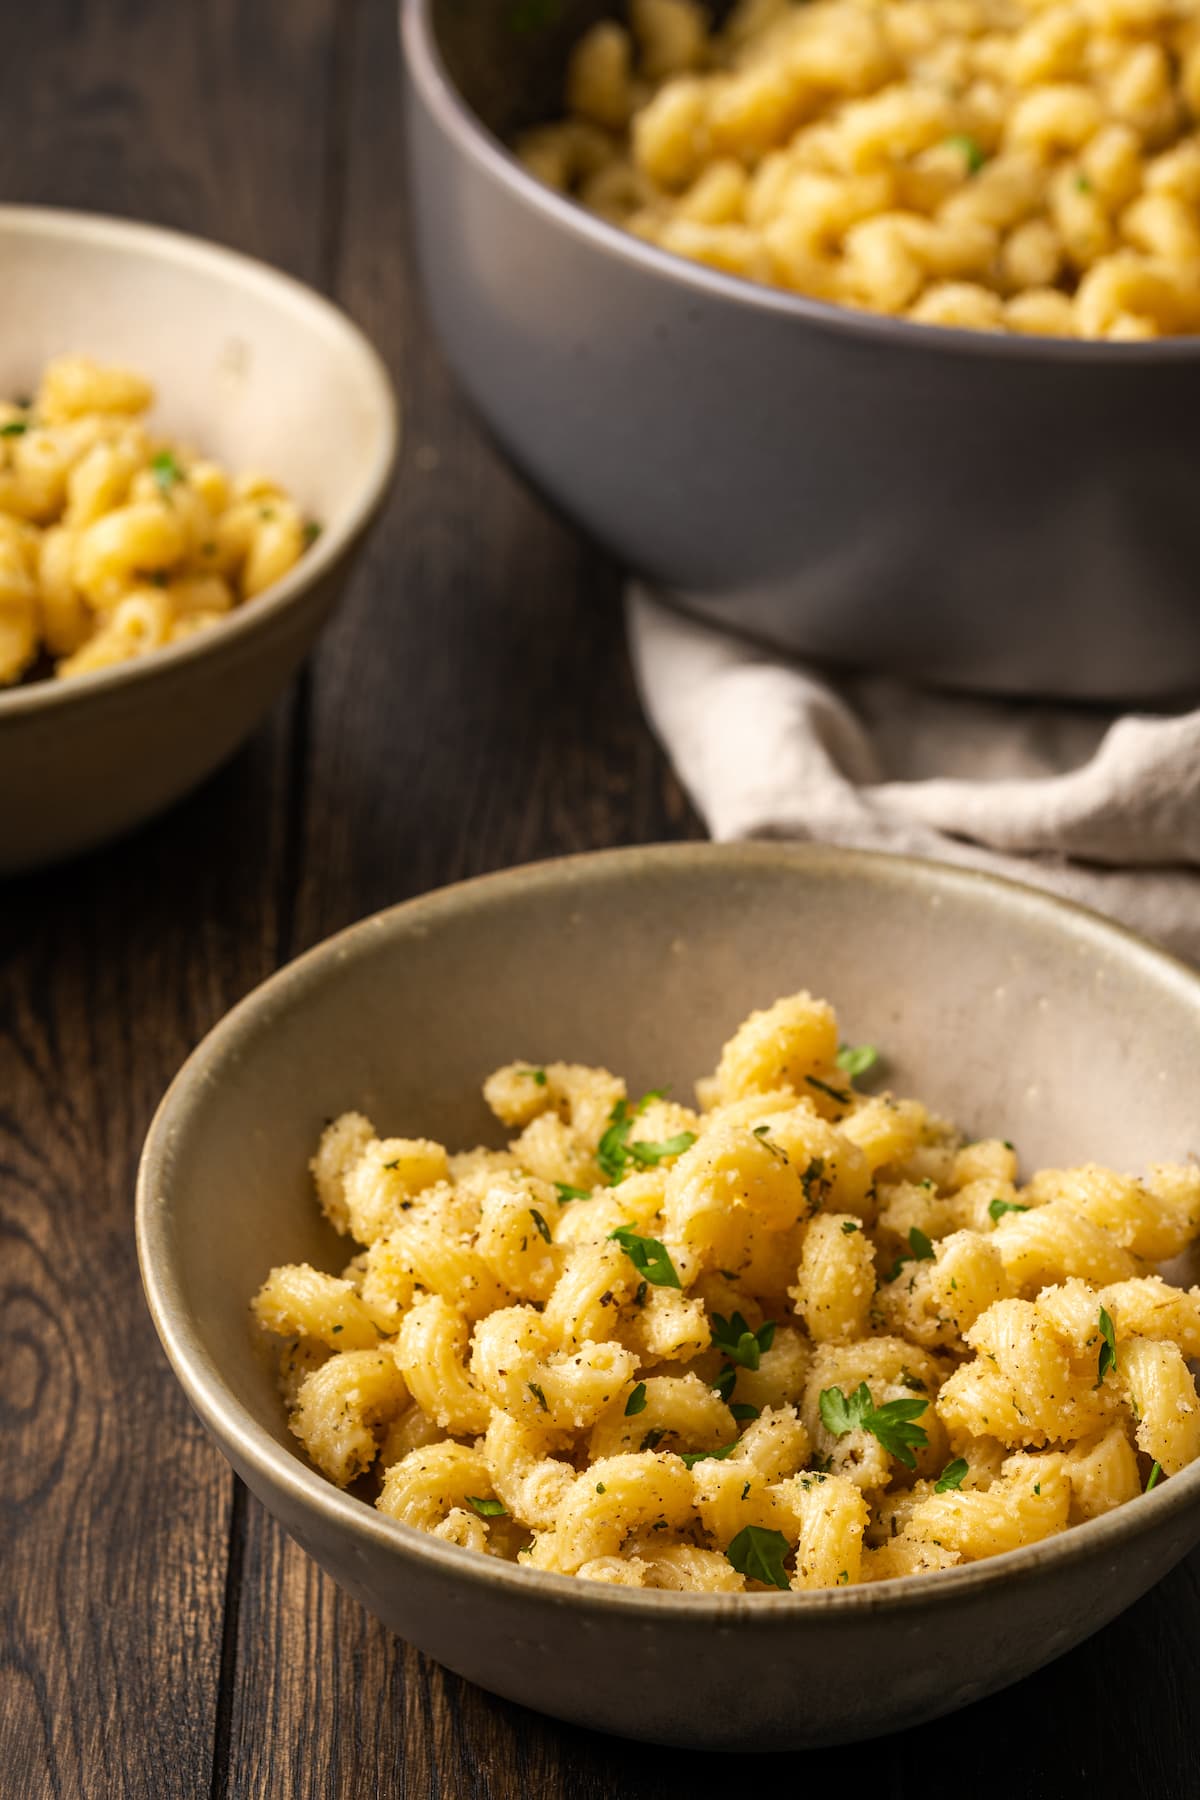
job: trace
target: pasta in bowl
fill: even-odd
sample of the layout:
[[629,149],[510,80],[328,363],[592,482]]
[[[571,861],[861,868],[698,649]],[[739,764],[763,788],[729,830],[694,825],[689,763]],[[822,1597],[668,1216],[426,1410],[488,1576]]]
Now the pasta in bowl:
[[341,1486],[377,1469],[381,1511],[451,1542],[536,1568],[625,1586],[708,1592],[836,1587],[946,1569],[1036,1542],[1133,1499],[1200,1456],[1200,1403],[1186,1359],[1200,1355],[1200,1290],[1170,1287],[1154,1269],[1200,1236],[1200,1167],[1158,1165],[1140,1182],[1095,1165],[1039,1172],[1019,1186],[1014,1147],[998,1139],[971,1142],[916,1101],[857,1092],[852,1076],[875,1052],[842,1047],[832,1007],[801,992],[749,1017],[725,1046],[716,1075],[699,1083],[700,1112],[653,1091],[634,1103],[619,1077],[584,1065],[511,1063],[488,1078],[484,1095],[512,1142],[451,1155],[431,1140],[380,1137],[362,1114],[345,1113],[327,1127],[312,1163],[318,1199],[331,1224],[361,1246],[340,1276],[299,1264],[274,1268],[253,1302],[259,1324],[284,1338],[280,1373],[293,1431],[319,1470]]
[[[964,871],[834,850],[766,843],[632,849],[512,870],[409,901],[320,945],[245,999],[200,1045],[168,1091],[148,1136],[138,1181],[138,1250],[153,1320],[188,1397],[220,1448],[274,1516],[350,1595],[430,1656],[492,1691],[576,1724],[667,1743],[763,1751],[842,1741],[921,1723],[1028,1674],[1113,1618],[1185,1556],[1200,1535],[1200,1466],[1186,1458],[1195,1402],[1180,1383],[1182,1437],[1170,1447],[1146,1372],[1188,1352],[1194,1294],[1155,1281],[1156,1260],[1191,1231],[1196,1112],[1188,1072],[1200,1027],[1200,979],[1077,908]],[[787,1076],[760,1079],[738,1018],[817,986],[837,1003]],[[733,1191],[746,1171],[762,1179],[760,1214],[681,1191],[706,1155],[721,1156]],[[839,1039],[877,1038],[887,1058],[868,1078],[838,1064]],[[892,1176],[864,1180],[887,1118],[900,1133]],[[730,1086],[683,1105],[702,1068]],[[832,1495],[841,1502],[824,1546],[817,1528]],[[1140,1184],[1098,1176],[1094,1169],[1143,1171]],[[1075,1411],[1059,1412],[1064,1361]],[[1003,1135],[1021,1147],[1016,1180]]]

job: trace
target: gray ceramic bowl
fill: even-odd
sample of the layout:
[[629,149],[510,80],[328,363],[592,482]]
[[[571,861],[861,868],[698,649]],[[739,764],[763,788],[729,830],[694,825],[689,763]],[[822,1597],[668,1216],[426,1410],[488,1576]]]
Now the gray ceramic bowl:
[[281,582],[214,629],[137,661],[67,681],[43,680],[0,691],[0,875],[26,869],[91,847],[138,824],[200,782],[249,734],[300,662],[345,584],[357,546],[384,493],[396,452],[396,410],[388,375],[367,340],[336,307],[288,277],[234,253],[164,230],[84,214],[0,206],[0,397],[30,392],[45,362],[66,350],[127,364],[152,377],[159,391],[155,420],[166,432],[221,460],[235,472],[258,470],[280,479],[323,528],[321,537]]
[[502,146],[515,128],[558,115],[565,50],[591,20],[621,10],[619,0],[566,0],[540,9],[457,0],[401,0],[416,240],[429,298],[450,361],[503,444],[531,479],[612,552],[699,613],[814,657],[985,690],[1135,698],[1176,693],[1200,685],[1200,608],[1194,603],[1200,520],[1192,489],[1200,442],[1200,339],[1101,345],[957,331],[876,318],[748,283],[672,257],[596,219],[531,178]]
[[747,1011],[807,983],[837,1002],[848,1038],[884,1044],[895,1081],[976,1130],[1013,1135],[1028,1162],[1094,1157],[1133,1167],[1197,1147],[1193,1071],[1200,1042],[1200,977],[1094,916],[1016,886],[949,868],[841,851],[759,845],[635,849],[544,864],[450,888],[369,919],[317,948],[261,986],[207,1037],[170,1088],[150,1131],[138,1182],[139,1253],[150,1306],[167,1353],[195,1409],[241,1476],[295,1539],[357,1599],[430,1655],[492,1691],[578,1724],[666,1743],[761,1750],[853,1740],[939,1715],[1014,1681],[1077,1643],[1142,1594],[1200,1539],[1200,1463],[1116,1512],[1037,1546],[923,1579],[809,1594],[704,1596],[617,1589],[495,1562],[398,1524],[318,1476],[299,1455],[249,1320],[248,1300],[271,1264],[296,1259],[338,1268],[346,1253],[317,1215],[305,1164],[324,1121],[343,1108],[362,1107],[386,1128],[469,1145],[492,1131],[478,1091],[485,1072],[516,1055],[600,1061],[627,1074],[634,1089],[669,1083],[682,1095]]

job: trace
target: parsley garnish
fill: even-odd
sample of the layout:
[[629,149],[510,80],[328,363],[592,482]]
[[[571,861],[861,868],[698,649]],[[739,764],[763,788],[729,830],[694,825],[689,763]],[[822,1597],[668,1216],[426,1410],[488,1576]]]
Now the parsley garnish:
[[0,437],[9,438],[21,436],[31,428],[28,420],[13,420],[0,427]]
[[934,1259],[935,1253],[931,1239],[918,1227],[913,1227],[907,1235],[911,1254],[899,1256],[884,1280],[890,1282],[896,1280],[905,1264],[913,1260],[921,1261]]
[[1001,1218],[1008,1212],[1022,1213],[1031,1209],[1027,1204],[1006,1201],[999,1197],[995,1197],[989,1202],[987,1210],[994,1224],[998,1224]]
[[[643,1113],[651,1103],[664,1097],[665,1090],[649,1090],[632,1109],[627,1099],[618,1100],[610,1113],[607,1127],[599,1141],[596,1160],[608,1183],[613,1186],[622,1179],[630,1157],[644,1166],[651,1166],[663,1155],[680,1153],[694,1141],[694,1134],[680,1133],[670,1144],[679,1144],[679,1149],[643,1141],[630,1145],[629,1134],[635,1117]],[[687,1144],[680,1143],[686,1136]]]
[[592,1190],[557,1181],[553,1184],[556,1188],[559,1204],[563,1205],[572,1201],[592,1198]]
[[483,1498],[475,1496],[466,1495],[467,1502],[477,1513],[484,1517],[501,1516],[507,1516],[507,1510],[500,1500],[493,1498]]
[[741,1313],[735,1311],[730,1321],[714,1311],[713,1320],[712,1345],[721,1350],[730,1361],[751,1370],[759,1369],[761,1352],[769,1350],[773,1341],[776,1327],[774,1321],[767,1321],[754,1333]]
[[945,1467],[935,1484],[934,1491],[939,1494],[952,1490],[960,1490],[963,1479],[969,1472],[969,1465],[964,1458],[956,1458]]
[[825,1181],[825,1161],[823,1157],[816,1157],[811,1160],[801,1177],[801,1184],[806,1202],[811,1212],[816,1212],[820,1207],[822,1195],[818,1193],[814,1196],[813,1187],[822,1187]]
[[647,1404],[646,1388],[645,1381],[637,1383],[629,1395],[624,1410],[624,1416],[628,1417],[637,1415],[644,1411]]
[[402,1159],[398,1157],[389,1161],[385,1161],[382,1166],[385,1171],[394,1171],[399,1167]]
[[861,1230],[861,1226],[857,1220],[847,1220],[842,1223],[841,1230],[844,1235],[851,1235]]
[[730,1414],[737,1422],[746,1422],[754,1420],[760,1416],[760,1409],[747,1403],[734,1403],[729,1405]]
[[982,168],[986,160],[985,154],[976,139],[968,134],[955,134],[948,137],[945,141],[947,145],[959,151],[964,157],[969,175],[974,175]]
[[634,1295],[634,1303],[639,1307],[645,1307],[648,1289],[648,1280],[642,1279],[639,1283]]
[[764,1123],[754,1128],[752,1134],[775,1158],[785,1164],[790,1161],[786,1151],[767,1136],[769,1126]]
[[730,1364],[726,1364],[722,1369],[711,1385],[721,1399],[727,1402],[733,1390],[737,1377],[737,1370]]
[[1159,1462],[1155,1461],[1152,1465],[1149,1475],[1146,1482],[1144,1491],[1148,1493],[1155,1487],[1162,1475],[1162,1470]]
[[689,1149],[696,1141],[696,1134],[689,1131],[682,1131],[666,1141],[635,1140],[628,1145],[628,1153],[640,1167],[649,1167],[668,1157],[677,1156]]
[[609,1238],[618,1242],[641,1275],[654,1285],[681,1288],[679,1276],[664,1245],[657,1239],[638,1235],[631,1226],[622,1226],[609,1233]]
[[807,1083],[840,1105],[849,1105],[851,1100],[851,1095],[840,1091],[815,1076],[807,1075],[805,1079]]
[[602,1495],[606,1492],[606,1488],[604,1482],[598,1482],[595,1489],[596,1493]]
[[848,1399],[838,1385],[822,1391],[819,1398],[820,1415],[825,1428],[837,1438],[859,1427],[873,1434],[887,1451],[909,1468],[916,1467],[912,1446],[923,1447],[929,1442],[924,1428],[911,1423],[928,1408],[928,1400],[895,1400],[875,1408],[868,1385],[864,1381]]
[[738,1448],[738,1440],[713,1451],[681,1452],[679,1457],[690,1471],[699,1460],[710,1459],[718,1460],[727,1458]]
[[848,1074],[852,1080],[865,1073],[875,1065],[879,1056],[878,1050],[872,1045],[857,1046],[843,1045],[839,1047],[835,1060],[838,1067]]
[[186,479],[184,472],[173,453],[167,449],[153,456],[149,466],[154,479],[163,495],[167,495],[173,486]]
[[530,1208],[530,1215],[540,1236],[548,1244],[552,1242],[550,1229],[543,1215],[536,1208]]
[[731,1541],[725,1553],[732,1566],[746,1577],[786,1590],[790,1587],[783,1565],[790,1548],[787,1540],[780,1531],[747,1524]]
[[548,1404],[543,1390],[541,1386],[532,1382],[525,1383],[537,1400],[541,1409],[546,1412],[549,1412]]
[[332,1326],[332,1333],[337,1334],[343,1331],[344,1327],[341,1323]]
[[655,1450],[666,1434],[665,1428],[653,1428],[644,1435],[639,1449],[643,1452]]
[[1095,1386],[1099,1387],[1110,1370],[1117,1372],[1117,1356],[1115,1332],[1112,1320],[1106,1309],[1101,1305],[1099,1312],[1099,1328],[1103,1339],[1098,1358],[1098,1376]]
[[525,1077],[532,1080],[536,1085],[544,1087],[547,1083],[547,1076],[544,1068],[534,1068],[530,1067],[519,1071]]

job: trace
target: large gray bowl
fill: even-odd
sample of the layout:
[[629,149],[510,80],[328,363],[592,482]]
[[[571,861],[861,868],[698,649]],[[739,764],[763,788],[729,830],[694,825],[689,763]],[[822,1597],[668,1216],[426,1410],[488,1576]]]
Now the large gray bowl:
[[757,845],[636,849],[546,864],[453,887],[377,916],[335,937],[262,985],[207,1037],[172,1085],[150,1130],[138,1181],[139,1252],[150,1306],[167,1354],[198,1413],[244,1480],[304,1548],[366,1607],[433,1657],[498,1694],[582,1725],[673,1744],[761,1750],[853,1740],[938,1715],[1012,1682],[1073,1646],[1142,1594],[1200,1539],[1200,1463],[1117,1511],[1031,1548],[921,1579],[815,1593],[706,1596],[618,1589],[496,1562],[398,1524],[316,1474],[300,1456],[249,1322],[248,1300],[272,1263],[304,1259],[336,1269],[347,1253],[318,1219],[305,1164],[325,1120],[346,1107],[364,1108],[385,1129],[470,1144],[490,1130],[478,1087],[490,1068],[513,1057],[595,1059],[627,1074],[635,1090],[669,1082],[681,1096],[748,1010],[807,983],[837,1002],[847,1036],[885,1045],[893,1079],[975,1130],[1012,1135],[1028,1163],[1094,1157],[1135,1168],[1151,1157],[1183,1157],[1198,1145],[1194,1076],[1200,1039],[1200,978],[1092,915],[1023,888],[969,873],[867,854]]
[[1200,448],[1200,338],[1127,345],[1035,339],[925,327],[833,307],[732,278],[664,253],[594,218],[529,176],[502,145],[512,129],[561,112],[561,72],[567,47],[594,17],[621,10],[618,0],[564,0],[557,6],[401,0],[416,241],[430,303],[450,361],[504,446],[539,487],[610,550],[696,611],[807,655],[977,689],[1125,699],[1172,694],[1200,685],[1200,512],[1193,493]]
[[395,458],[398,419],[391,384],[379,357],[356,326],[325,298],[275,270],[217,246],[151,226],[51,209],[0,206],[0,399],[31,391],[48,359],[71,350],[131,366],[152,378],[159,392],[154,421],[165,433],[219,459],[233,472],[261,471],[283,482],[323,533],[283,580],[209,630],[131,662],[61,681],[47,678],[0,690],[0,876],[84,851],[143,822],[203,779],[247,737],[292,675],[345,586],[364,532],[382,500]]

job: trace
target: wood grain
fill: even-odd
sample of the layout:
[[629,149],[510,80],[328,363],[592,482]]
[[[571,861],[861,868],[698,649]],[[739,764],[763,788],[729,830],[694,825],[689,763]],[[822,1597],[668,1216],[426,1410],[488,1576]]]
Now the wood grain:
[[0,891],[0,1708],[0,1797],[270,1800],[647,1800],[771,1790],[857,1789],[886,1800],[944,1793],[1046,1800],[1120,1793],[1124,1800],[1196,1800],[1200,1775],[1191,1717],[1200,1676],[1200,1556],[1097,1639],[1008,1693],[930,1727],[852,1751],[734,1762],[600,1738],[511,1707],[429,1664],[341,1594],[246,1496],[193,1422],[156,1346],[138,1289],[131,1234],[133,1168],[149,1114],[175,1067],[210,1023],[276,964],[352,918],[435,884],[532,857],[699,832],[639,713],[623,642],[617,572],[520,485],[485,438],[442,366],[408,269],[392,0],[174,0],[49,0],[10,10],[0,71],[0,194],[150,217],[250,249],[333,291],[382,347],[405,403],[406,440],[398,484],[347,601],[305,677],[242,756],[171,816],[104,854]]

